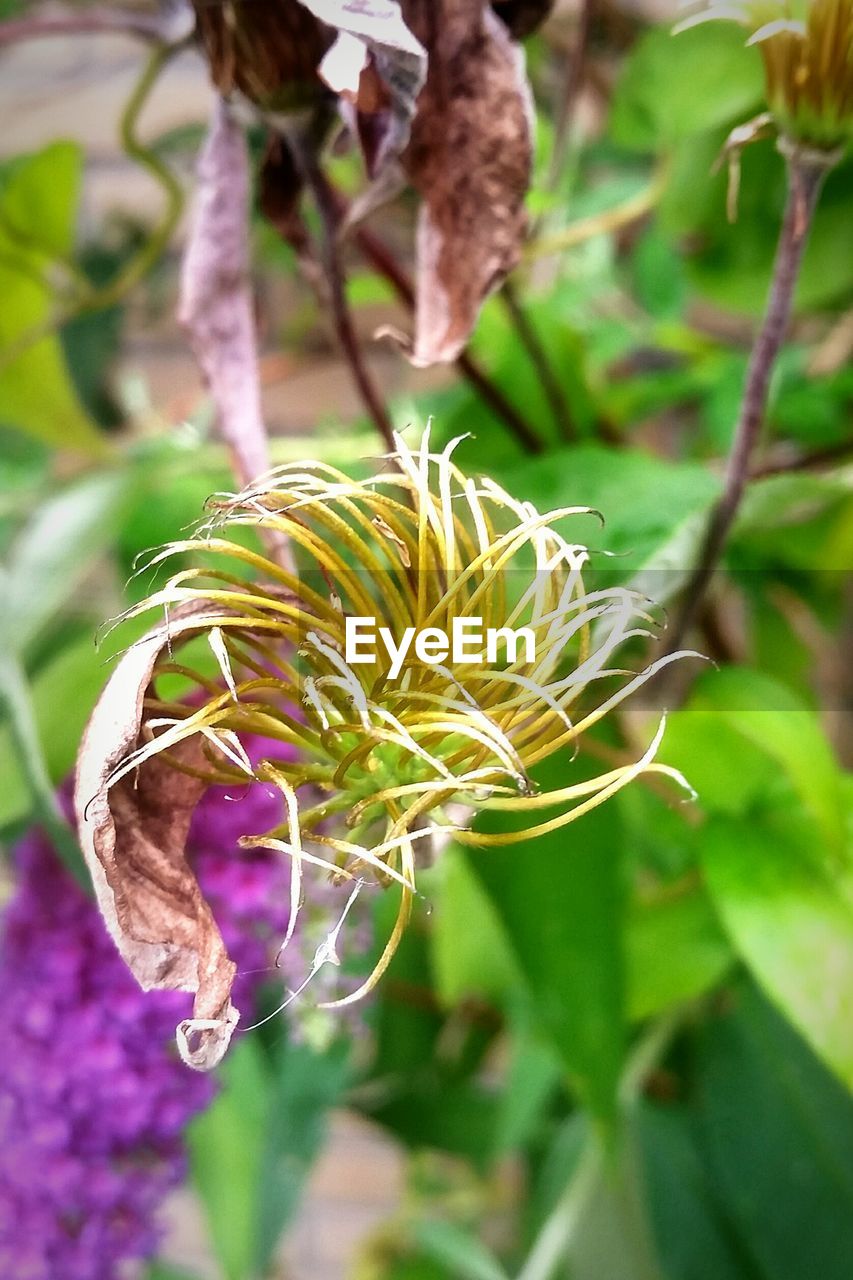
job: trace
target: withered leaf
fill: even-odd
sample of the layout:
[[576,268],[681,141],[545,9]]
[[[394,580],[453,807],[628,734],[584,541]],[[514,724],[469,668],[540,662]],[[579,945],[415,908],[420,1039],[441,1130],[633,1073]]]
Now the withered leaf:
[[[177,644],[222,611],[205,604],[175,609],[170,620],[132,647],[118,663],[90,718],[78,756],[75,801],[80,841],[103,918],[128,967],[144,989],[178,989],[195,993],[193,1018],[183,1025],[179,1041],[185,1061],[201,1071],[214,1067],[224,1054],[239,1016],[230,999],[235,968],[184,852],[192,814],[205,788],[204,782],[181,771],[160,755],[154,755],[110,785],[113,773],[146,738],[144,700],[159,656],[166,646]],[[172,752],[173,758],[193,769],[204,768],[204,756],[198,738],[190,738]]]
[[195,353],[214,400],[222,433],[231,451],[237,476],[247,484],[270,468],[267,439],[262,417],[255,328],[249,270],[249,171],[247,147],[243,131],[231,117],[225,102],[218,100],[199,163],[199,176],[194,215],[182,266],[179,320],[186,328]]
[[371,177],[406,146],[414,105],[426,75],[426,52],[403,21],[398,0],[267,0],[263,3],[224,6],[193,0],[198,32],[216,85],[225,97],[237,88],[270,121],[311,107],[320,109],[329,89],[355,113],[352,129],[363,145]]
[[483,302],[517,263],[526,228],[524,202],[532,164],[532,107],[521,52],[485,0],[408,0],[405,16],[429,50],[429,73],[413,120],[410,143],[402,160],[410,180],[423,199],[417,230],[417,289],[413,364],[423,365],[456,359],[469,338]]
[[311,13],[338,32],[337,39],[320,63],[319,73],[330,89],[350,103],[356,111],[355,132],[362,143],[371,177],[378,174],[388,160],[398,155],[407,144],[415,105],[427,75],[427,56],[424,48],[405,23],[397,0],[301,0]]
[[193,0],[198,33],[211,69],[214,85],[226,96],[236,89],[264,110],[281,111],[300,109],[313,103],[324,92],[316,70],[335,36],[298,0],[263,0],[259,3],[211,4],[209,0]]

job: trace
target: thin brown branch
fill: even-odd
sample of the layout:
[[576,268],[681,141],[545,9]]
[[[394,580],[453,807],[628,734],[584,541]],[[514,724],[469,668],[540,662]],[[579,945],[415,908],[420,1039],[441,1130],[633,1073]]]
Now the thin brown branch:
[[[527,452],[540,453],[543,448],[542,441],[503,393],[469,353],[463,352],[455,362],[459,371],[489,407],[506,425]],[[355,230],[354,237],[365,258],[392,287],[403,305],[412,310],[415,304],[415,294],[413,284],[395,257],[382,240],[367,228],[360,227]]]
[[542,453],[544,447],[542,441],[473,356],[466,352],[457,359],[456,366],[471,386],[494,414],[505,422],[524,449],[529,453],[536,454]]
[[833,158],[789,147],[787,151],[788,196],[773,269],[771,288],[763,322],[756,339],[748,367],[740,411],[727,464],[723,492],[712,513],[695,569],[687,584],[680,611],[669,634],[666,653],[677,650],[697,615],[712,577],[726,544],[749,478],[752,455],[758,441],[765,416],[769,381],[786,334],[791,312],[794,292],[810,227],[824,177]]
[[523,347],[538,378],[560,436],[565,441],[569,442],[577,438],[577,434],[568,405],[547,353],[534,326],[520,301],[511,280],[506,280],[500,292],[500,297],[505,307],[519,341]]
[[58,14],[37,14],[0,23],[0,48],[32,39],[70,35],[125,35],[154,43],[174,40],[173,21],[165,21],[157,15],[102,8],[90,8],[80,11]]
[[290,136],[289,141],[305,184],[312,194],[319,213],[322,230],[322,257],[336,334],[364,406],[389,452],[396,452],[392,422],[383,398],[367,367],[346,295],[344,271],[341,263],[338,232],[342,216],[341,202],[322,171],[313,140]]
[[853,439],[848,439],[820,449],[809,452],[798,452],[785,457],[770,458],[766,463],[752,469],[749,476],[750,480],[761,479],[777,475],[818,469],[839,462],[843,462],[853,455]]
[[553,145],[550,159],[547,183],[548,189],[553,189],[556,185],[563,167],[566,151],[573,132],[578,103],[584,83],[589,46],[589,40],[595,0],[581,0],[573,46],[566,63],[562,81],[562,93],[555,124]]
[[[544,444],[528,423],[471,355],[464,351],[455,362],[458,370],[497,417],[501,419],[526,451],[532,453],[541,453]],[[399,300],[411,312],[415,305],[415,291],[412,281],[388,246],[373,232],[365,226],[358,226],[352,232],[353,238],[365,259],[391,286]],[[336,231],[347,215],[347,201],[328,181],[315,164],[315,182],[319,181],[323,189],[323,197],[333,211]],[[299,145],[291,138],[290,143],[295,153]],[[299,167],[304,170],[304,160],[299,159]]]

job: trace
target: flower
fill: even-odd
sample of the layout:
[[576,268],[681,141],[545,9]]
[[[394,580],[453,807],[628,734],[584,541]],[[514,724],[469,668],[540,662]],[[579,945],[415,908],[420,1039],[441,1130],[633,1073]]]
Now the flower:
[[[311,967],[333,956],[350,905],[367,882],[401,887],[398,918],[383,953],[367,981],[330,1007],[351,1003],[370,990],[388,965],[409,917],[416,888],[417,851],[433,835],[455,829],[459,841],[482,846],[516,842],[561,827],[607,799],[642,771],[669,769],[652,763],[664,724],[638,762],[541,795],[529,770],[561,747],[570,746],[673,656],[659,660],[612,691],[606,682],[625,674],[608,666],[613,651],[630,636],[651,634],[646,602],[621,586],[588,591],[582,578],[589,552],[558,533],[556,525],[586,508],[562,508],[542,515],[487,478],[469,479],[453,462],[454,441],[439,454],[430,452],[428,430],[414,453],[399,436],[385,470],[358,481],[320,462],[285,466],[243,493],[215,498],[212,518],[196,537],[171,544],[148,560],[149,567],[188,554],[208,563],[176,571],[164,587],[124,616],[150,609],[177,618],[172,647],[200,634],[206,636],[222,675],[220,684],[163,648],[148,689],[142,735],[105,781],[108,790],[155,757],[174,759],[191,739],[202,745],[210,777],[233,785],[249,777],[277,787],[284,799],[284,820],[266,831],[244,835],[241,846],[275,848],[291,859],[290,933],[296,926],[306,869],[318,869],[350,887],[349,902]],[[371,617],[398,641],[407,631],[438,627],[450,633],[454,619],[480,619],[485,630],[526,627],[535,637],[535,659],[504,651],[467,662],[426,661],[410,648],[397,672],[384,648],[358,663],[346,659],[347,619]],[[448,805],[531,813],[546,808],[560,812],[521,831],[487,835],[447,819]],[[246,526],[289,536],[304,567],[298,577],[245,545]],[[173,701],[163,687],[162,677],[177,672],[197,683],[202,705]],[[247,758],[240,741],[253,732],[281,745],[254,763]]]
[[[17,885],[4,913],[0,965],[6,1012],[3,1073],[0,1077],[0,1276],[29,1280],[113,1280],[122,1262],[153,1256],[158,1244],[157,1211],[164,1197],[184,1176],[183,1134],[188,1121],[212,1101],[214,1082],[184,1067],[174,1047],[173,1028],[186,1009],[186,997],[170,991],[144,995],[122,961],[93,902],[63,868],[45,836],[33,832],[17,850]],[[211,790],[196,810],[189,843],[195,867],[240,971],[245,1000],[255,995],[287,926],[286,875],[280,859],[267,851],[235,851],[236,830],[246,822],[267,825],[279,817],[280,801],[264,787],[250,787],[236,804]]]
[[747,44],[759,46],[764,63],[768,105],[783,135],[790,141],[828,152],[848,143],[853,133],[853,2],[849,0],[711,0],[679,24],[678,31],[714,19],[733,20],[751,31]]

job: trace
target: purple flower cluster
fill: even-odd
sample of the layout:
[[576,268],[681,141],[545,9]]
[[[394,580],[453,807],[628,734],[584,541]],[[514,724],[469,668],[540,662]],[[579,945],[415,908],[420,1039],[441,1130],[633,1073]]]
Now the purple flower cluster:
[[[189,1119],[210,1102],[215,1083],[181,1064],[175,1046],[174,1027],[189,1011],[190,997],[181,993],[142,993],[125,967],[91,899],[71,880],[44,837],[34,832],[18,850],[16,889],[5,910],[0,951],[0,975],[4,1004],[4,1041],[0,1079],[0,1278],[10,1280],[116,1280],[129,1260],[151,1257],[158,1244],[157,1209],[167,1192],[184,1177],[183,1133]],[[241,976],[234,997],[248,1022],[256,987],[271,964],[287,924],[289,871],[275,854],[237,849],[237,835],[267,829],[279,821],[279,801],[262,787],[253,786],[232,802],[219,790],[209,792],[198,808],[188,842],[194,866]]]

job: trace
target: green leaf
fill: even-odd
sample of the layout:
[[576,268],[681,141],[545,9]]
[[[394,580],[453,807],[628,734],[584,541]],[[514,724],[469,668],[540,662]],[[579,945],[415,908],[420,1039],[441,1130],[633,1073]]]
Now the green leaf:
[[455,1079],[437,1071],[429,1070],[408,1082],[408,1087],[388,1091],[388,1096],[363,1107],[365,1114],[391,1131],[397,1140],[414,1150],[425,1148],[440,1150],[464,1157],[478,1167],[487,1167],[493,1155],[495,1129],[500,1103],[493,1093],[466,1080]]
[[706,532],[713,499],[710,495],[687,515],[672,525],[670,534],[657,545],[646,560],[625,584],[658,605],[665,605],[676,596],[688,581],[699,556]]
[[658,318],[677,319],[683,312],[686,299],[686,285],[683,263],[680,257],[672,253],[671,247],[657,227],[653,226],[641,236],[632,255],[631,272],[634,290],[642,306],[652,315]]
[[702,1153],[698,1147],[690,1116],[683,1107],[644,1104],[639,1108],[637,1117],[644,1163],[650,1211],[658,1249],[666,1275],[674,1280],[762,1280],[762,1275],[750,1265],[733,1239],[731,1227],[714,1197]]
[[[845,806],[841,782],[841,772],[817,715],[783,685],[765,674],[746,668],[729,667],[718,672],[708,673],[699,683],[690,704],[690,711],[711,712],[711,733],[714,723],[737,734],[748,743],[751,749],[769,758],[782,773],[817,824],[827,848],[838,851],[845,840]],[[691,777],[691,781],[698,790],[698,779]],[[667,747],[661,756],[670,759]]]
[[[56,786],[72,769],[85,724],[108,674],[103,657],[96,650],[91,636],[83,636],[63,649],[39,670],[29,685],[37,736],[50,785]],[[31,799],[20,757],[7,723],[0,726],[0,775],[4,780],[0,795],[0,828],[25,818],[31,809]]]
[[606,1145],[587,1114],[577,1111],[559,1132],[545,1163],[543,1183],[537,1190],[539,1231],[518,1274],[520,1280],[542,1280],[546,1277],[569,1276],[576,1280],[662,1280],[644,1202],[644,1193],[633,1115],[629,1110],[618,1144]]
[[413,1234],[416,1244],[427,1257],[447,1267],[457,1280],[507,1280],[506,1273],[495,1257],[478,1238],[454,1223],[438,1220],[422,1220],[415,1224]]
[[[703,464],[675,463],[632,449],[611,449],[592,444],[558,451],[539,458],[514,464],[511,469],[491,469],[517,498],[533,501],[541,511],[560,506],[590,506],[601,513],[605,522],[603,530],[595,516],[568,517],[563,527],[572,539],[613,553],[615,558],[602,565],[602,557],[595,557],[595,567],[607,575],[607,581],[626,581],[635,573],[649,566],[660,549],[670,546],[674,528],[690,517],[707,510],[719,492],[719,483]],[[660,575],[660,583],[666,583],[668,570]]]
[[295,1211],[302,1186],[324,1138],[326,1111],[339,1095],[347,1077],[346,1055],[340,1043],[321,1055],[306,1046],[288,1044],[268,1062],[259,1038],[248,1034],[230,1052],[223,1065],[224,1089],[211,1107],[191,1124],[188,1136],[192,1178],[205,1207],[218,1260],[228,1280],[250,1280],[265,1275],[278,1238]]
[[0,262],[0,289],[4,302],[0,315],[0,422],[53,446],[73,449],[90,454],[103,455],[107,450],[106,442],[80,405],[64,362],[57,337],[45,337],[29,345],[7,363],[8,355],[18,341],[46,321],[50,312],[49,297],[41,286]]
[[43,491],[47,476],[49,461],[49,450],[45,447],[36,445],[19,434],[0,426],[0,552],[4,557],[9,543]]
[[626,936],[628,964],[628,1008],[631,1019],[639,1020],[655,1015],[674,1005],[695,999],[720,981],[732,964],[732,951],[706,893],[699,888],[682,896],[663,899],[651,905],[636,904],[629,917]]
[[768,995],[786,1014],[821,1058],[853,1088],[853,877],[849,863],[840,866],[827,858],[811,826],[783,809],[763,823],[715,819],[709,824],[704,841],[704,864],[709,891],[732,942]]
[[737,1277],[757,1275],[766,1280],[847,1280],[853,1272],[853,1235],[845,1226],[853,1215],[853,1101],[790,1028],[752,989],[740,990],[729,1013],[704,1025],[695,1050],[696,1102],[701,1134],[701,1161],[710,1182],[712,1201],[723,1208],[745,1262]]
[[[839,502],[849,502],[853,489],[853,474],[849,468],[838,468],[815,473],[803,472],[766,477],[751,483],[747,491],[735,525],[735,537],[739,539],[751,534],[769,534],[775,547],[779,545],[778,531],[782,528],[802,525],[805,521],[814,519],[815,515]],[[821,561],[821,570],[849,570],[849,561],[840,557],[836,563]],[[802,568],[814,569],[814,560],[810,558],[802,562]]]
[[48,773],[41,746],[30,693],[25,674],[16,656],[10,651],[0,649],[0,709],[4,714],[15,758],[22,774],[31,800],[34,817],[44,827],[61,859],[80,884],[87,888],[90,882],[76,838],[62,816]]
[[261,1188],[257,1203],[257,1228],[254,1257],[258,1273],[266,1275],[279,1238],[296,1213],[303,1187],[325,1140],[329,1110],[339,1099],[349,1079],[350,1071],[348,1044],[339,1041],[320,1054],[306,1045],[289,1043],[275,1059],[275,1079],[260,1170]]
[[197,1273],[192,1273],[181,1267],[177,1267],[167,1262],[154,1261],[145,1274],[145,1280],[198,1280]]
[[[727,174],[724,167],[712,174],[712,167],[725,141],[726,129],[683,140],[676,145],[669,180],[659,209],[660,225],[676,252],[682,255],[691,286],[718,306],[754,315],[764,311],[785,200],[786,180],[784,163],[771,140],[758,142],[748,148],[742,158],[737,221],[730,224],[726,215]],[[820,308],[848,294],[853,284],[853,264],[849,250],[849,215],[853,178],[853,162],[848,158],[830,174],[823,189],[798,278],[795,298],[797,310]],[[684,240],[694,247],[684,253]]]
[[742,30],[714,22],[674,36],[666,23],[648,32],[637,43],[627,61],[616,88],[611,115],[611,135],[618,144],[637,150],[652,151],[720,125],[738,123],[757,111],[762,97],[761,62],[756,50],[746,48]]
[[[622,837],[619,812],[615,805],[603,805],[570,826],[518,845],[473,851],[468,855],[470,866],[482,882],[496,908],[528,986],[539,1021],[559,1051],[564,1064],[586,1104],[600,1119],[613,1120],[616,1109],[616,1092],[624,1053],[624,965],[622,945],[623,892],[621,859]],[[566,783],[567,759],[561,752],[535,774],[543,790]],[[509,829],[504,813],[485,813],[474,822],[477,830],[498,831]]]
[[747,740],[716,710],[707,709],[696,697],[686,707],[670,713],[658,759],[681,770],[698,793],[699,803],[704,811],[735,816],[747,814],[776,788],[778,773],[771,759]]
[[354,308],[373,306],[393,302],[396,296],[392,287],[386,278],[373,271],[353,271],[348,274],[346,281],[346,295],[350,306]]
[[462,849],[451,843],[443,852],[436,870],[435,909],[432,917],[431,944],[431,960],[437,993],[444,1004],[453,1005],[468,997],[475,996],[500,1003],[518,986],[521,976],[495,908],[470,866]]
[[[561,425],[556,421],[548,396],[544,393],[539,370],[519,337],[509,311],[498,296],[483,308],[473,339],[473,352],[492,373],[495,381],[511,403],[518,406],[526,420],[545,441],[555,445],[561,440]],[[528,292],[521,304],[525,318],[547,360],[561,393],[573,432],[583,439],[594,433],[596,410],[589,384],[584,338],[568,323],[571,312],[561,289],[557,288],[544,295]],[[573,216],[580,217],[587,211],[578,209],[576,199]],[[611,203],[617,203],[620,197],[616,194]],[[442,416],[442,430],[447,428]],[[469,454],[476,455],[476,445]]]
[[52,259],[61,260],[70,256],[74,248],[76,225],[76,212],[81,188],[83,156],[78,144],[66,141],[56,141],[36,153],[13,162],[0,189],[0,235],[21,249]]
[[132,491],[133,477],[127,469],[115,469],[89,475],[40,505],[12,548],[9,559],[9,572],[2,598],[2,618],[0,628],[17,651],[22,652],[65,602],[70,599],[96,559],[112,541],[119,519]]
[[569,1250],[570,1276],[575,1280],[664,1280],[658,1261],[647,1208],[641,1163],[633,1118],[629,1118],[620,1144],[603,1159],[588,1203],[580,1219]]
[[[416,908],[409,928],[403,935],[388,974],[390,984],[380,984],[375,1019],[376,1069],[383,1075],[409,1084],[433,1059],[437,1040],[445,1020],[441,1009],[427,1001],[406,998],[406,993],[432,989],[428,935],[423,925],[421,912]],[[374,937],[384,941],[390,934],[399,904],[398,894],[395,886],[376,903]],[[418,879],[423,892],[430,895],[432,881],[441,879],[439,869],[434,867]]]
[[255,1267],[257,1216],[257,1207],[261,1191],[261,1168],[267,1128],[271,1113],[272,1084],[258,1039],[248,1035],[232,1048],[222,1067],[223,1089],[210,1108],[193,1121],[187,1133],[192,1181],[204,1205],[217,1258],[228,1280],[252,1280],[258,1273]]
[[48,443],[100,454],[106,452],[106,443],[81,406],[75,392],[56,336],[47,335],[19,350],[17,344],[49,321],[54,302],[48,269],[52,260],[67,258],[72,251],[82,159],[78,148],[61,142],[16,162],[7,169],[0,193],[0,294],[4,298],[0,318],[0,422]]
[[563,1072],[560,1060],[552,1045],[542,1042],[532,1035],[526,1025],[515,1025],[511,1043],[511,1057],[501,1093],[500,1106],[496,1117],[494,1135],[494,1154],[498,1156],[518,1149],[527,1143],[544,1119],[546,1109],[562,1081]]

